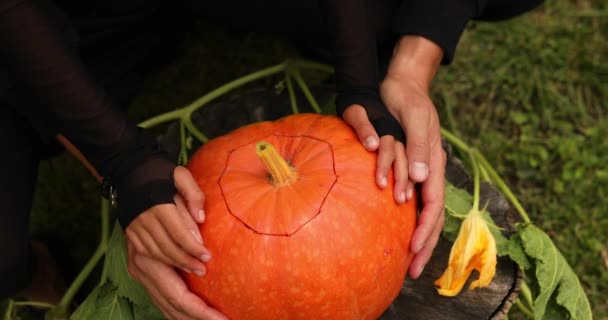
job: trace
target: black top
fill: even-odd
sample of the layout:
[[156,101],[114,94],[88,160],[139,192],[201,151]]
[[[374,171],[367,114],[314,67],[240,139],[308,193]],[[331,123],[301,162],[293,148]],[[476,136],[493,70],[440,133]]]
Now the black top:
[[[84,66],[79,50],[78,37],[64,33],[63,22],[50,19],[48,12],[66,4],[59,0],[53,3],[30,0],[0,0],[0,70],[7,70],[15,85],[29,94],[25,97],[32,106],[20,112],[38,115],[29,119],[37,119],[62,134],[76,146],[104,178],[108,179],[118,191],[119,203],[119,218],[124,228],[139,214],[154,205],[171,202],[175,189],[172,178],[175,165],[159,147],[155,139],[127,119],[122,109],[117,106]],[[445,64],[452,60],[459,38],[468,20],[475,18],[489,20],[507,18],[532,8],[543,0],[459,0],[387,1],[392,7],[392,17],[369,17],[368,7],[376,0],[320,0],[320,6],[326,13],[327,27],[333,38],[339,113],[354,102],[363,105],[380,135],[391,134],[403,139],[402,132],[398,124],[383,105],[378,92],[379,75],[376,33],[372,25],[375,19],[392,19],[391,28],[396,35],[414,34],[423,36],[437,43],[444,50]],[[102,1],[104,6],[127,7],[138,0],[124,1]],[[72,5],[90,5],[89,1],[75,1]],[[151,11],[158,7],[150,6]]]

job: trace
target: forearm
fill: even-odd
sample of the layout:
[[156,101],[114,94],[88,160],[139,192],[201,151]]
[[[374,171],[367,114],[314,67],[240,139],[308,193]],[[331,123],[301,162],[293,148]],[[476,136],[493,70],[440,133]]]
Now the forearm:
[[394,80],[401,81],[406,80],[415,82],[426,91],[427,91],[434,76],[443,58],[443,50],[436,43],[421,36],[411,35],[405,35],[399,39],[396,44],[393,53],[386,77]]
[[25,102],[20,107],[24,113],[35,114],[63,138],[58,139],[98,178],[107,179],[118,192],[120,199],[120,216],[123,227],[138,214],[151,206],[161,203],[171,203],[175,192],[172,177],[175,165],[154,138],[127,120],[125,113],[116,105],[88,72],[80,59],[77,43],[71,36],[70,29],[55,15],[50,15],[49,9],[32,0],[0,0],[0,61],[3,70],[7,70],[12,79],[14,86],[27,93],[23,98]]

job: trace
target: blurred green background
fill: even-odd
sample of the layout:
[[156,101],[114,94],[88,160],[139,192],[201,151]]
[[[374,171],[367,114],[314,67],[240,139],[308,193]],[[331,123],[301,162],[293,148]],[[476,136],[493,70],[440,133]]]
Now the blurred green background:
[[[453,64],[440,69],[434,82],[432,96],[444,126],[479,148],[505,178],[537,224],[549,234],[578,274],[587,293],[596,319],[608,319],[608,176],[608,2],[599,0],[549,1],[541,8],[510,21],[497,23],[471,22],[461,41]],[[298,51],[287,43],[274,37],[229,31],[202,23],[178,45],[179,58],[148,78],[141,95],[135,99],[130,111],[134,119],[142,120],[164,111],[183,106],[215,87],[245,74],[299,55]],[[95,247],[99,236],[99,202],[97,185],[72,157],[65,155],[42,163],[32,216],[32,233],[54,239],[60,254],[59,261],[68,278],[78,272]]]

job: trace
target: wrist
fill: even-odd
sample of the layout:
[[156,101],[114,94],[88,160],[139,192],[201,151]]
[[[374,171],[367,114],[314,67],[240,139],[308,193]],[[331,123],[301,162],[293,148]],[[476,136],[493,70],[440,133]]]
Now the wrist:
[[415,82],[427,91],[434,76],[443,58],[443,50],[436,44],[430,40],[420,36],[410,35],[405,35],[398,40],[395,46],[386,77],[397,81],[408,80]]

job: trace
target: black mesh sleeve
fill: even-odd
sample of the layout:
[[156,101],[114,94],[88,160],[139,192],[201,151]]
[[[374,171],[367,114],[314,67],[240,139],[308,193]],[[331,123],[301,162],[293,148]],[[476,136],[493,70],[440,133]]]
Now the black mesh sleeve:
[[354,104],[360,104],[365,108],[370,121],[380,136],[391,135],[405,143],[405,136],[400,125],[382,102],[379,91],[378,59],[375,32],[372,28],[365,0],[320,0],[321,7],[327,14],[326,24],[333,41],[333,55],[338,96],[336,101],[338,114],[342,115],[346,108]]
[[0,0],[0,61],[3,70],[8,70],[16,85],[28,93],[28,105],[20,108],[30,108],[23,113],[37,113],[44,116],[44,121],[50,122],[57,132],[62,134],[76,146],[104,178],[109,179],[117,189],[119,198],[120,220],[124,227],[139,213],[156,204],[172,202],[175,190],[171,175],[175,165],[159,147],[155,139],[128,121],[122,110],[115,105],[85,70],[75,46],[64,39],[36,1],[20,0]]

